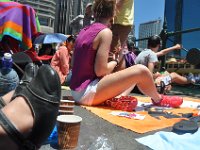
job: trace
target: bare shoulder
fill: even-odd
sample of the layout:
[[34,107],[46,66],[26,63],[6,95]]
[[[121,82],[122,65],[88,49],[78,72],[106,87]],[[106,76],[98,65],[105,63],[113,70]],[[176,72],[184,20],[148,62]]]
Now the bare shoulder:
[[112,31],[108,28],[103,29],[100,33],[103,34],[107,35],[112,34]]
[[112,31],[108,28],[104,28],[106,29],[101,30],[97,35],[93,42],[93,48],[96,49],[97,49],[100,43],[109,43],[112,39]]
[[112,37],[112,31],[108,28],[103,29],[102,31],[100,31],[98,35],[100,36],[98,37],[101,37],[105,39],[106,37],[106,39]]

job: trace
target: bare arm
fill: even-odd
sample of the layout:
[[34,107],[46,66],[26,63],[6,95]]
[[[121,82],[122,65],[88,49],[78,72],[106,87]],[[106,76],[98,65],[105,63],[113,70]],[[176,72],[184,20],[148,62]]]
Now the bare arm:
[[148,68],[152,74],[153,78],[154,79],[155,79],[160,76],[162,75],[158,72],[154,73],[154,71],[155,63],[148,63]]
[[110,29],[106,28],[100,32],[99,33],[95,39],[93,43],[93,47],[97,47],[97,52],[95,62],[95,72],[98,77],[101,77],[111,73],[115,67],[116,67],[117,63],[116,61],[112,61],[108,62],[109,51],[112,39],[112,33]]
[[148,64],[148,68],[153,75],[154,67],[155,66],[153,62],[149,63]]
[[158,57],[165,55],[170,52],[177,49],[181,49],[181,45],[180,44],[176,44],[176,45],[162,50],[156,53]]
[[79,15],[77,16],[72,20],[71,19],[70,25],[72,26],[77,23],[82,19],[85,17],[83,15]]

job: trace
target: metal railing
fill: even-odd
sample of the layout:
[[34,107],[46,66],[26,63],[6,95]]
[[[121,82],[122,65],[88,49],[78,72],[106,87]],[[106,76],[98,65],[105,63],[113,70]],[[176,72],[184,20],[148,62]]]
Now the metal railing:
[[[200,31],[200,27],[198,28],[193,28],[180,31],[171,32],[167,32],[167,22],[165,17],[163,24],[163,28],[160,33],[159,36],[161,37],[162,43],[162,49],[165,49],[166,47],[167,40],[171,41],[172,42],[176,42],[174,41],[173,41],[168,37],[170,37],[183,34],[188,33],[194,32],[196,31]],[[161,59],[161,68],[165,66],[166,56],[162,56]],[[150,38],[148,37],[144,37],[146,38],[136,39],[135,40],[136,42],[140,41],[147,40]],[[182,47],[183,50],[187,52],[189,51],[186,48]]]

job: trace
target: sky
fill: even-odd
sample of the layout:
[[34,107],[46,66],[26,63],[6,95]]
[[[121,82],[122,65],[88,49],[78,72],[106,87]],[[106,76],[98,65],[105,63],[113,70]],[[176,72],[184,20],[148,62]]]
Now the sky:
[[154,20],[161,18],[163,21],[164,13],[164,1],[166,0],[134,0],[134,17],[135,31],[135,35],[137,39],[138,37],[139,24]]

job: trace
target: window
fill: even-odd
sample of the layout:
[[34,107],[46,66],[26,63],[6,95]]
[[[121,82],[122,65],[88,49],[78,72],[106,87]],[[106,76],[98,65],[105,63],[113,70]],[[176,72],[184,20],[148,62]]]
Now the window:
[[49,22],[49,19],[48,18],[40,17],[39,16],[39,21],[41,25],[48,26]]

